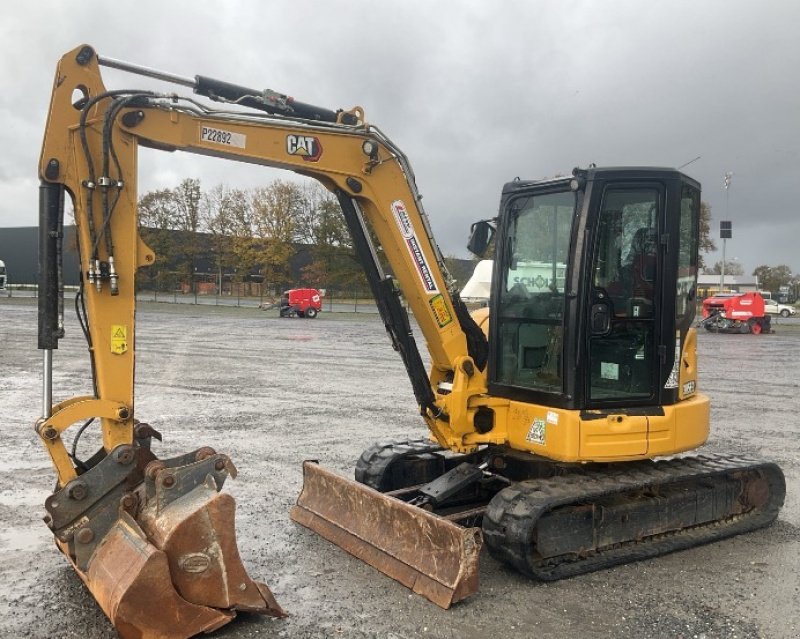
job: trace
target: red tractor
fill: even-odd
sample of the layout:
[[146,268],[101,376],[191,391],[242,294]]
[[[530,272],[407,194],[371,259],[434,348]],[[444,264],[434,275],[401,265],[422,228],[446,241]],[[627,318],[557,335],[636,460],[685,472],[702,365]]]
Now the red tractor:
[[771,332],[770,316],[766,314],[763,297],[757,292],[720,294],[707,298],[703,301],[702,315],[704,319],[700,322],[710,331],[729,333],[750,333],[758,335]]
[[281,317],[304,317],[314,319],[322,309],[322,302],[320,293],[317,289],[309,288],[302,288],[300,289],[291,289],[284,292],[281,298],[279,312]]

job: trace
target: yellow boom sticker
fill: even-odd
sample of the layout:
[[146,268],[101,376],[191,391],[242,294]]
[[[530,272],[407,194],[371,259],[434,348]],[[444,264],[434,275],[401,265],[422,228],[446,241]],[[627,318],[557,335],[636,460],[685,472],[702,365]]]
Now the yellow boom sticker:
[[451,322],[453,318],[444,299],[443,295],[439,294],[431,298],[429,302],[437,322],[440,328],[445,326]]
[[112,325],[111,330],[111,352],[115,354],[123,354],[128,350],[127,343],[127,325]]

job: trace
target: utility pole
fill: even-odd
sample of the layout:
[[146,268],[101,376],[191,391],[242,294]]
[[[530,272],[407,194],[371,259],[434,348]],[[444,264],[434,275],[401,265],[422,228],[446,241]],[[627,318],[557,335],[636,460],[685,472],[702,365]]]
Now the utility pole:
[[[730,220],[720,221],[720,237],[723,243],[720,285],[720,292],[724,291],[725,272],[726,264],[726,240],[732,237],[732,225]],[[733,172],[726,172],[724,175],[724,185],[726,196],[725,214],[727,219],[729,216],[729,189]]]

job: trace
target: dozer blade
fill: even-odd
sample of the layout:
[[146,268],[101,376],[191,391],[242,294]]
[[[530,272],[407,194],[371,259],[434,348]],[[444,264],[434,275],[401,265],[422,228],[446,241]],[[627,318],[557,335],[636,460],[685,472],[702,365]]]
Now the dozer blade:
[[290,515],[293,520],[309,528],[350,553],[445,609],[478,590],[478,561],[482,544],[481,531],[477,528],[465,528],[433,514],[324,469],[314,462],[307,461],[303,463],[304,483],[301,493]]
[[129,446],[125,456],[115,451],[47,500],[49,522],[61,548],[123,639],[185,639],[213,630],[231,621],[239,610],[279,617],[286,616],[266,586],[250,579],[241,561],[235,538],[235,500],[228,494],[218,492],[228,474],[235,475],[235,469],[227,456],[205,449],[169,460],[156,460],[141,449]]

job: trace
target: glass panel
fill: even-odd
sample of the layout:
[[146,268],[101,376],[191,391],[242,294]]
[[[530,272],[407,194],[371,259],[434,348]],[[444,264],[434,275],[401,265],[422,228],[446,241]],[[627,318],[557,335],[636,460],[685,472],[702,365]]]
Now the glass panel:
[[593,264],[593,303],[610,304],[611,328],[608,335],[592,337],[590,341],[590,397],[593,401],[652,397],[654,389],[654,374],[656,357],[654,345],[654,307],[656,302],[658,266],[658,191],[652,188],[607,190],[598,220],[598,235]]
[[621,321],[614,324],[610,335],[601,339],[592,339],[591,376],[591,397],[595,400],[605,400],[618,398],[649,397],[652,393],[652,363],[654,359],[653,330],[651,321]]
[[648,317],[653,315],[654,287],[656,272],[657,223],[656,217],[657,192],[651,189],[626,191],[610,191],[606,194],[598,223],[599,239],[596,257],[593,282],[594,287],[605,293],[611,301],[613,314],[617,317]]
[[562,362],[563,331],[562,327],[565,299],[566,274],[576,194],[568,191],[524,197],[511,202],[511,219],[507,229],[506,250],[500,304],[500,347],[498,351],[497,381],[500,383],[559,393],[563,385]]
[[687,185],[684,185],[681,201],[681,210],[680,215],[678,267],[676,309],[676,318],[679,322],[687,315],[693,318],[695,309],[694,304],[697,273],[697,262],[699,226],[700,196],[699,191]]

